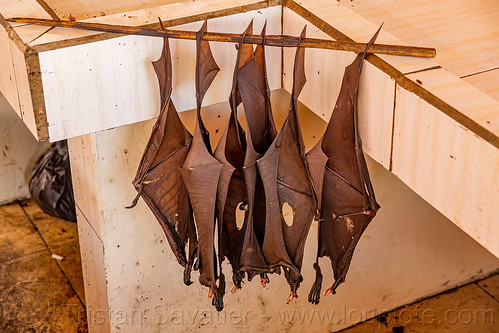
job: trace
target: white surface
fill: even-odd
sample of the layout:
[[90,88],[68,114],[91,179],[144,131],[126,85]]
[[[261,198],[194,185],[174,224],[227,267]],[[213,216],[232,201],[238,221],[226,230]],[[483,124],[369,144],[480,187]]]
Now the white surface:
[[[259,331],[322,332],[335,331],[384,311],[446,289],[499,268],[499,260],[478,244],[379,164],[368,159],[371,175],[381,209],[362,238],[353,259],[346,283],[339,287],[337,295],[322,297],[319,306],[311,306],[306,299],[314,277],[312,265],[316,248],[317,225],[313,223],[306,246],[303,270],[305,280],[297,293],[301,296],[289,306],[285,302],[290,290],[283,276],[271,275],[271,283],[263,290],[257,279],[244,285],[243,289],[234,294],[228,293],[225,298],[225,310],[218,315],[207,296],[207,288],[201,287],[197,281],[198,273],[193,273],[194,286],[186,287],[182,281],[182,269],[177,263],[158,223],[142,199],[134,209],[127,210],[122,207],[130,204],[136,193],[131,183],[154,122],[154,120],[121,127],[86,136],[85,142],[90,142],[95,149],[89,150],[78,161],[91,160],[96,177],[92,180],[99,189],[93,202],[98,211],[93,222],[100,226],[100,238],[104,247],[105,283],[92,287],[107,292],[110,312],[106,321],[100,324],[104,328],[110,327],[112,332],[181,332],[190,331],[209,332],[216,331],[231,332],[235,329],[251,332]],[[225,127],[228,111],[226,103],[205,111],[208,130]],[[303,124],[304,136],[310,138],[325,124],[318,126],[316,117],[308,113],[307,119],[315,119],[315,123]],[[321,263],[324,275],[323,292],[333,281],[329,263],[325,258]],[[274,108],[274,113],[285,114],[289,100],[277,101],[281,109]],[[82,234],[79,239],[82,244],[93,240]],[[84,141],[72,138],[70,148]],[[230,268],[225,264],[224,271],[230,277]],[[189,116],[188,126],[191,130],[193,117]],[[233,287],[229,277],[227,291]]]
[[[40,53],[40,61],[50,141],[77,136],[101,130],[154,118],[159,113],[159,90],[156,78],[151,62],[159,58],[163,42],[161,38],[134,36],[127,36]],[[195,42],[187,40],[170,40],[173,64],[173,86],[175,87],[172,98],[179,112],[195,108],[194,76],[195,70]],[[271,7],[265,9],[208,20],[208,30],[215,32],[220,31],[242,33],[253,17],[255,30],[258,34],[267,18],[267,34],[279,34],[281,29],[280,7]],[[208,105],[224,101],[229,97],[236,52],[234,45],[229,43],[211,43],[212,49],[216,61],[221,69],[204,99],[204,104]],[[266,47],[269,83],[271,89],[279,88],[281,84],[281,49]],[[202,26],[198,22],[177,27],[178,29],[197,30]]]
[[[365,152],[392,172],[423,198],[495,255],[499,257],[498,226],[499,189],[499,150],[414,94],[398,86],[394,80],[369,62],[365,60],[359,87],[359,127]],[[407,75],[411,79],[487,129],[497,133],[499,121],[499,103],[474,87],[443,69],[434,69]],[[343,52],[307,49],[305,53],[305,67],[307,82],[299,99],[324,120],[329,120],[339,92],[345,67],[356,57],[352,52]],[[335,5],[319,13],[345,33],[355,32],[359,26],[365,27],[365,22],[353,19],[358,15],[344,7]],[[307,21],[289,9],[284,10],[284,33],[297,35]],[[284,50],[284,89],[291,90],[292,67],[294,59],[293,50]],[[307,36],[324,38],[325,34],[309,23]],[[351,24],[346,24],[346,17],[352,18]],[[370,23],[369,29],[374,32],[376,27]]]
[[5,99],[0,93],[0,204],[8,203],[17,199],[24,199],[30,196],[28,186],[28,182],[31,172],[31,168],[39,155],[47,148],[48,144],[37,142],[23,122]]

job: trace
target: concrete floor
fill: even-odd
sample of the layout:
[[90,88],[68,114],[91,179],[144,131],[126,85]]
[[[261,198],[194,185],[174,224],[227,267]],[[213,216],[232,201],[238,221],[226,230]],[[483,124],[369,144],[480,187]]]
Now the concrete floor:
[[[77,230],[76,224],[51,217],[43,213],[37,205],[28,200],[21,204],[16,203],[0,206],[0,332],[87,332],[85,304]],[[348,333],[369,332],[499,332],[499,273],[486,279],[469,284],[404,307],[359,324],[343,331]],[[63,261],[52,259],[53,254],[64,257]]]

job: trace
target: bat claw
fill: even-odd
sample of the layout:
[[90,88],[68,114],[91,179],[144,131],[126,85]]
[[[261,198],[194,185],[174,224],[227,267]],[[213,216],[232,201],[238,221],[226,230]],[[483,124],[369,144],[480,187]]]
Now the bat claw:
[[326,296],[329,294],[334,294],[332,290],[332,287],[331,287],[326,290],[325,295]]
[[268,282],[269,284],[270,282],[271,281],[267,278],[261,278],[261,283],[263,288],[265,288]]
[[208,298],[212,298],[213,296],[213,291],[210,287],[208,294]]
[[237,290],[241,288],[242,287],[239,287],[235,285],[234,285],[231,291],[233,293],[235,293]]
[[291,292],[287,300],[287,304],[289,304],[293,299],[294,298],[298,298],[298,295],[296,293],[292,292]]

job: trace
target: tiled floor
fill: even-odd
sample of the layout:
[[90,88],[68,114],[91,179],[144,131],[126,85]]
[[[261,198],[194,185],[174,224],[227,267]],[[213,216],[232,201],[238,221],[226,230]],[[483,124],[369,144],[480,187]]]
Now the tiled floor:
[[461,287],[401,308],[350,328],[341,332],[350,333],[377,332],[383,333],[388,332],[402,333],[417,332],[432,332],[495,333],[499,332],[499,274]]
[[[11,204],[0,207],[0,332],[87,332],[85,305],[77,229],[76,224],[51,217],[43,213],[36,204],[27,201],[23,204]],[[401,308],[343,331],[347,333],[368,332],[475,332],[479,333],[499,332],[499,274]],[[52,253],[65,257],[62,261],[52,259]]]
[[[35,204],[27,201],[22,204],[16,203],[0,206],[0,332],[11,333],[20,332],[87,332],[81,263],[76,223],[68,222],[47,215]],[[52,259],[52,253],[64,257],[62,261]]]

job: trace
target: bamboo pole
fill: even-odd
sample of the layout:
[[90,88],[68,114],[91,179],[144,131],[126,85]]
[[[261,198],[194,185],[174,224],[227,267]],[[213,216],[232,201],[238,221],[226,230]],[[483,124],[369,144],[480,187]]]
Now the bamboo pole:
[[[158,37],[165,37],[165,32],[160,28],[150,28],[85,22],[67,21],[59,21],[46,19],[24,18],[12,18],[7,20],[11,22],[21,23],[88,30],[129,35],[140,35]],[[421,57],[433,58],[437,54],[434,48],[395,45],[377,44],[373,44],[368,49],[368,53],[373,53],[393,55]],[[364,52],[367,43],[342,42],[322,39],[310,38],[305,38],[301,40],[300,46],[309,48],[330,49],[334,50],[351,51],[358,53]],[[265,46],[288,47],[296,47],[298,41],[298,37],[283,35],[265,35]],[[240,41],[240,34],[206,32],[203,37],[204,40],[218,42],[232,42],[236,43]],[[191,31],[167,30],[168,38],[196,40],[196,32]],[[254,44],[262,44],[262,37],[259,35],[246,35],[245,39],[245,43]]]

